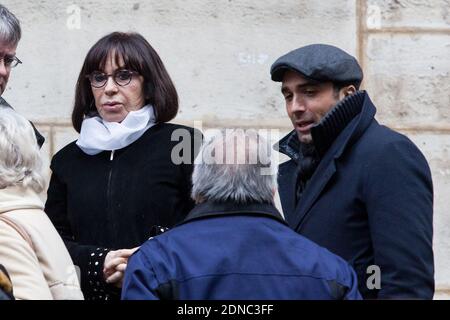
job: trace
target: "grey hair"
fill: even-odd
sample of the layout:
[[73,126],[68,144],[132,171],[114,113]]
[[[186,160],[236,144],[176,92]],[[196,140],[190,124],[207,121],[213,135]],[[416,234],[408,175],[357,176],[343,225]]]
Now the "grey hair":
[[45,188],[45,180],[42,174],[42,160],[34,131],[30,123],[24,118],[11,109],[2,109],[0,112],[0,190],[10,186],[21,186],[25,188],[30,188],[39,193]]
[[193,186],[191,196],[198,203],[208,201],[217,202],[248,203],[274,203],[274,193],[277,188],[277,168],[271,158],[271,147],[265,139],[254,130],[233,129],[221,131],[203,144],[196,159],[192,178]]
[[17,45],[21,37],[21,30],[20,23],[16,16],[11,12],[4,6],[0,4],[0,40],[5,43],[13,45]]

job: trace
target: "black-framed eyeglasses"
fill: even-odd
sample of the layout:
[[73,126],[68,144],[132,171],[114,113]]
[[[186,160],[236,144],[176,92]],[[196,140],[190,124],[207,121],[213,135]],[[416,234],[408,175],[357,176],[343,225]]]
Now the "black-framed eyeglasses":
[[99,71],[95,71],[88,75],[86,75],[90,82],[92,87],[97,88],[101,88],[106,85],[109,77],[112,76],[115,83],[120,86],[124,86],[128,85],[131,81],[134,75],[140,74],[134,71],[124,69],[120,69],[115,71],[115,72],[111,74],[107,74]]
[[5,66],[5,67],[9,68],[13,68],[17,66],[17,65],[22,63],[22,61],[18,58],[16,56],[12,56],[6,55],[2,58],[0,58],[0,62],[2,59]]

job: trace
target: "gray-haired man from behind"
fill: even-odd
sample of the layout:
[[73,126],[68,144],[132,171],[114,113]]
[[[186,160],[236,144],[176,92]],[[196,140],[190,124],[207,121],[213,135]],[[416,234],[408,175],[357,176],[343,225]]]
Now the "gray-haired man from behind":
[[204,144],[196,160],[193,175],[192,197],[197,204],[184,221],[174,228],[149,240],[130,258],[125,275],[122,293],[122,299],[321,299],[360,299],[357,287],[356,274],[347,262],[296,233],[290,229],[274,205],[274,194],[276,190],[276,164],[271,161],[270,146],[255,130],[225,130]]
[[[0,111],[4,108],[12,108],[1,96],[5,90],[10,75],[11,69],[22,63],[16,56],[16,49],[21,36],[21,29],[19,21],[16,16],[7,9],[7,8],[0,4]],[[44,142],[44,138],[32,124],[34,129],[39,146],[42,146]]]

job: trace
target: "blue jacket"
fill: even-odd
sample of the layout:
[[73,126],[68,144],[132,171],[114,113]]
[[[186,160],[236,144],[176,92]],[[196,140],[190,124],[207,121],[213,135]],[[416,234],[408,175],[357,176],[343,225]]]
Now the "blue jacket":
[[[324,154],[317,168],[305,188],[298,204],[295,203],[295,187],[297,179],[297,160],[288,144],[289,139],[296,134],[292,133],[280,141],[280,151],[289,155],[292,159],[280,165],[278,178],[280,198],[286,219],[291,227],[302,235],[342,257],[352,265],[358,275],[359,289],[364,298],[411,298],[432,299],[434,292],[434,268],[432,244],[433,228],[433,188],[430,170],[426,160],[420,151],[407,137],[378,124],[374,117],[376,110],[367,93],[362,92],[362,111],[346,125]],[[369,289],[365,283],[376,284],[372,277],[376,273],[368,267],[376,264],[381,270],[381,289]]]
[[148,241],[129,259],[122,290],[122,299],[323,299],[357,299],[361,297],[357,289],[356,275],[347,262],[296,233],[287,226],[276,209],[272,205],[262,204],[239,205],[203,203],[193,209],[182,224]]

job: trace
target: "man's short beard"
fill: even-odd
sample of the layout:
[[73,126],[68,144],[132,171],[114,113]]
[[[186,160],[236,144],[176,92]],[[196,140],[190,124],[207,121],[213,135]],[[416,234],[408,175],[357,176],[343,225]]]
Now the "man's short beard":
[[[301,144],[312,144],[313,142],[311,134],[305,135],[301,134],[298,132],[297,131],[297,136]],[[304,140],[305,137],[308,137],[307,141]]]

